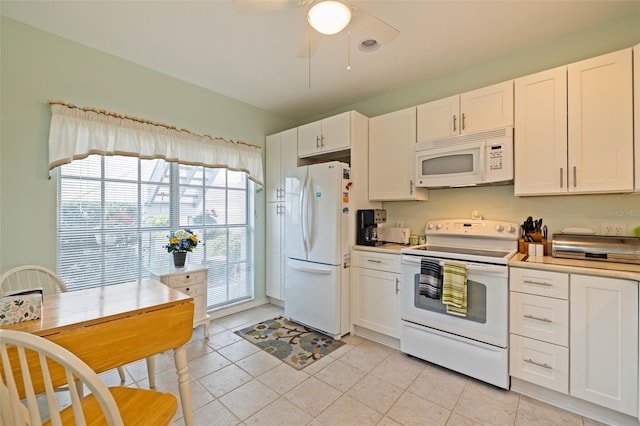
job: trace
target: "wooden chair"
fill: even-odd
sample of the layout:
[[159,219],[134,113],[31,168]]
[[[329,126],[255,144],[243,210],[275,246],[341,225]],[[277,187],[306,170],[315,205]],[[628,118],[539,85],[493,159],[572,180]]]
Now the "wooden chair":
[[[52,271],[44,267],[36,265],[23,265],[11,269],[0,275],[0,296],[8,292],[19,290],[38,288],[43,288],[43,295],[53,294],[67,291],[66,287],[60,278]],[[153,356],[146,359],[150,389],[155,387],[155,360]],[[118,372],[122,383],[126,382],[126,375],[123,367],[118,367]]]
[[[0,425],[32,425],[93,424],[126,425],[140,424],[161,425],[171,424],[177,408],[177,398],[172,394],[137,388],[117,387],[107,388],[94,371],[79,358],[66,349],[44,338],[28,333],[4,329],[0,330]],[[68,386],[72,405],[59,409],[54,392],[54,388],[74,382],[80,380],[91,392],[88,396],[81,398],[75,386]],[[49,418],[45,423],[36,398],[37,393],[45,395]]]

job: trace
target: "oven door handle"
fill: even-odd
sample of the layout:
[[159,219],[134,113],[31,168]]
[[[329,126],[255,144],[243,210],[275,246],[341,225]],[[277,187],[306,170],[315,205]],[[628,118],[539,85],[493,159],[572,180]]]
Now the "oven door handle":
[[[485,274],[507,274],[508,268],[504,265],[490,265],[474,264],[452,260],[452,262],[456,262],[465,265],[468,272],[471,272]],[[402,263],[416,265],[420,265],[421,261],[421,257],[417,256],[402,256]],[[440,266],[444,266],[444,261],[439,261]]]

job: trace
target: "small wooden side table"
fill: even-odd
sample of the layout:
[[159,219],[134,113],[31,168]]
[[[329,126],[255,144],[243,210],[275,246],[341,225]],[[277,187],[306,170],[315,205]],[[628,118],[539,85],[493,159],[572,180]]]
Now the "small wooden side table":
[[192,297],[194,301],[194,328],[200,325],[204,325],[204,329],[205,339],[209,338],[210,317],[207,313],[207,285],[208,267],[203,265],[191,265],[187,264],[182,268],[177,268],[173,266],[157,268],[150,270],[151,278],[160,281],[168,286]]

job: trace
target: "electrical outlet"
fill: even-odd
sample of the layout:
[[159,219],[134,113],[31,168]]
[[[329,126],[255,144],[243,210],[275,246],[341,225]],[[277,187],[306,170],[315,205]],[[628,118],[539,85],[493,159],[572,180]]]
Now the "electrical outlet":
[[604,235],[618,236],[622,236],[626,235],[627,229],[626,224],[608,223],[601,223],[601,234]]

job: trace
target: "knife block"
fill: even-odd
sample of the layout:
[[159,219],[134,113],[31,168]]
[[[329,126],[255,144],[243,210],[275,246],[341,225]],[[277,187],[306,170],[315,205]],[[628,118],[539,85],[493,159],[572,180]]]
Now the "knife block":
[[546,240],[542,236],[538,239],[534,237],[534,242],[525,242],[524,239],[519,239],[518,244],[518,252],[524,254],[528,254],[529,244],[542,244],[543,248],[544,256],[550,255],[551,249],[551,243]]

